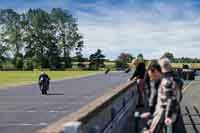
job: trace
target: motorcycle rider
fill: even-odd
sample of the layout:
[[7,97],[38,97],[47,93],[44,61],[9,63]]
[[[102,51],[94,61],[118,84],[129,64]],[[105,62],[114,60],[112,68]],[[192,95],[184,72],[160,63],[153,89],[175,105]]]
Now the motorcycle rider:
[[43,72],[42,71],[39,77],[39,86],[40,88],[42,84],[42,80],[47,82],[47,89],[48,87],[47,91],[49,88],[50,78],[47,73]]

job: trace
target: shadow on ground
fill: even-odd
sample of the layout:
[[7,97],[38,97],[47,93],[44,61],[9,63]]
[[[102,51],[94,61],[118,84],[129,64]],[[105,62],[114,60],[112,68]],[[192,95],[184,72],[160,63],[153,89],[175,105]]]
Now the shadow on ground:
[[60,95],[64,95],[64,93],[49,93],[46,95],[53,95],[51,96],[56,95],[54,96]]

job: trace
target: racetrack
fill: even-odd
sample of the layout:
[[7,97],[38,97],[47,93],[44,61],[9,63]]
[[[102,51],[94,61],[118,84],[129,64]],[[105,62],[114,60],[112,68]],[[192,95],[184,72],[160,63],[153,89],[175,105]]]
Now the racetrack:
[[0,91],[0,133],[30,133],[34,132],[39,129],[45,127],[51,123],[75,111],[104,93],[109,89],[111,89],[116,86],[125,82],[131,74],[127,74],[120,72],[115,72],[107,75],[99,74],[95,76],[91,76],[83,78],[71,79],[70,80],[54,81],[51,86],[51,89],[48,96],[43,96],[41,95],[37,85],[29,85],[18,87],[4,89]]

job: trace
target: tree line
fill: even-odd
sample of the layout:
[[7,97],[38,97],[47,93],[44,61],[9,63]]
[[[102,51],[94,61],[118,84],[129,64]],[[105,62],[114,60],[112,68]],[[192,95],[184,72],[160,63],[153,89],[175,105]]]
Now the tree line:
[[[0,9],[0,69],[7,69],[28,70],[47,68],[54,70],[64,69],[72,67],[72,62],[79,62],[77,67],[95,70],[106,67],[105,63],[103,62],[108,61],[100,48],[94,53],[89,56],[89,58],[84,58],[82,52],[84,45],[83,36],[79,33],[78,25],[76,19],[72,16],[68,10],[57,8],[55,8],[48,12],[44,10],[40,9],[29,9],[28,11],[20,13],[15,11],[12,9]],[[115,61],[112,61],[115,63],[115,67],[120,69],[124,69],[129,67],[128,65],[134,57],[129,53],[121,53]],[[177,58],[171,53],[167,52],[163,55],[167,57],[173,62],[176,63],[200,63],[200,59],[194,58]],[[88,67],[85,66],[84,62],[89,62]],[[74,57],[72,57],[72,53],[76,53]],[[141,53],[137,56],[143,56]]]
[[[131,63],[131,62],[135,57],[130,53],[123,53],[125,52],[121,53],[115,61],[116,67],[116,68],[121,70],[129,68],[129,63]],[[179,58],[175,57],[173,53],[167,52],[166,52],[160,57],[164,57],[162,56],[169,58],[172,63],[200,63],[200,59],[196,58],[183,57]],[[138,54],[137,58],[139,57],[143,58],[143,54]],[[158,58],[159,60],[159,57]]]
[[163,54],[165,55],[162,55],[168,57],[171,61],[173,63],[200,63],[200,59],[199,58],[195,58],[183,57],[179,58],[175,57],[173,53],[167,52]]
[[41,68],[60,69],[69,68],[72,66],[71,53],[75,52],[78,59],[80,62],[82,59],[82,50],[84,45],[83,36],[79,32],[78,25],[75,18],[70,14],[68,10],[61,9],[59,8],[55,8],[48,12],[41,9],[30,9],[26,12],[22,13],[17,12],[12,9],[1,9],[0,12],[0,67],[2,68],[6,63],[10,63],[17,69],[21,69],[30,70],[36,68]]

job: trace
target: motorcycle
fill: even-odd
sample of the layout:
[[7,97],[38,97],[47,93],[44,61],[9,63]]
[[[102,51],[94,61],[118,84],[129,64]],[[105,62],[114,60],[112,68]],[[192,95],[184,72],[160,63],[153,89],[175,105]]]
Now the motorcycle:
[[47,95],[47,92],[49,87],[48,80],[46,80],[43,78],[41,78],[40,81],[40,90],[42,94],[43,95]]

